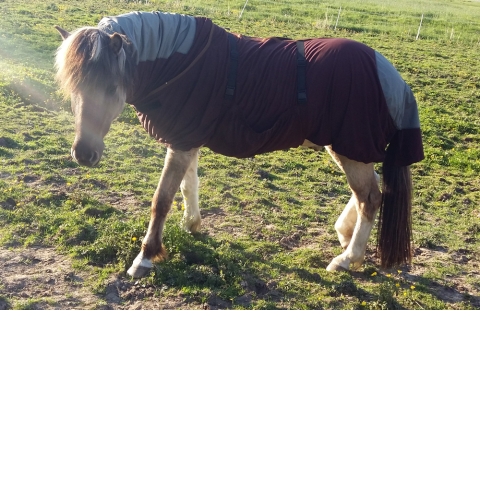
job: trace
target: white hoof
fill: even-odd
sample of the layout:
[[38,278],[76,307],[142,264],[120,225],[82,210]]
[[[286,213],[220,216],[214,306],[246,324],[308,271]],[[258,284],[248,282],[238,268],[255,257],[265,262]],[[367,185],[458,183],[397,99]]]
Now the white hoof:
[[201,226],[201,218],[200,216],[194,217],[196,216],[192,216],[188,217],[184,217],[182,222],[184,230],[190,233],[195,233],[199,231]]
[[135,259],[132,264],[132,266],[128,269],[127,274],[135,278],[141,278],[146,276],[150,272],[153,267],[153,263],[148,259],[144,258],[142,251]]
[[328,266],[327,265],[326,270],[330,272],[337,271],[348,271],[350,264],[351,263],[347,260],[336,257],[336,258],[332,260]]

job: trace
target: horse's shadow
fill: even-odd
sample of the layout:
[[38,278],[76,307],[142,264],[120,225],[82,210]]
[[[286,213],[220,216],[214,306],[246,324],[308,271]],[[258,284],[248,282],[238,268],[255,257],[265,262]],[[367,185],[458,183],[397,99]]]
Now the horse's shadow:
[[[269,268],[275,271],[275,277],[252,266],[266,263],[261,251],[246,248],[241,242],[235,241],[222,242],[206,233],[187,234],[186,233],[175,234],[176,245],[168,260],[155,265],[153,273],[147,281],[160,293],[164,287],[182,290],[186,303],[197,303],[201,301],[206,309],[256,308],[261,300],[264,309],[284,309],[299,295],[281,286],[277,279],[293,275],[303,281],[316,287],[321,286],[326,295],[333,298],[329,308],[342,308],[347,298],[370,299],[371,295],[354,281],[355,275],[347,272],[339,274],[338,279],[330,279],[331,275],[322,275],[307,268],[291,267],[275,261],[269,261]],[[323,304],[319,301],[305,300],[302,308],[311,309],[323,309]],[[328,262],[316,261],[313,267],[321,272],[325,271]],[[274,249],[279,252],[291,249],[278,244]],[[403,308],[397,302],[390,308]],[[172,232],[170,227],[167,232]]]
[[443,285],[435,280],[430,280],[427,287],[423,282],[424,280],[422,276],[409,273],[405,273],[405,278],[411,282],[417,284],[422,284],[423,291],[425,291],[444,303],[451,304],[465,303],[475,309],[480,309],[480,295],[473,295],[468,293],[462,292],[455,288],[447,285]]
[[[221,246],[220,242],[206,233],[198,233],[194,235],[195,249],[185,246],[181,247],[179,253],[180,260],[174,269],[167,269],[168,262],[157,266],[156,279],[161,282],[166,279],[172,285],[181,286],[186,279],[188,283],[194,282],[211,288],[211,293],[206,299],[206,305],[210,308],[251,308],[259,300],[265,300],[265,308],[283,308],[296,297],[295,293],[281,287],[274,278],[263,271],[261,272],[250,266],[266,262],[260,252],[246,248],[239,242],[229,240],[228,247],[233,254],[229,260],[221,260],[216,253]],[[292,274],[302,281],[322,287],[326,295],[333,298],[329,308],[341,308],[346,298],[357,298],[359,305],[364,301],[374,308],[385,309],[405,309],[389,287],[392,282],[390,278],[380,272],[376,278],[379,283],[378,293],[372,293],[359,286],[359,282],[369,277],[369,273],[352,271],[338,274],[338,278],[332,280],[330,275],[322,275],[327,265],[327,261],[316,258],[314,267],[317,271],[313,272],[307,268],[293,267],[274,261],[269,263],[269,267],[277,272],[275,276],[283,278]],[[423,277],[405,272],[403,277],[413,284],[422,285],[422,291],[447,304],[464,303],[474,308],[480,308],[480,296],[465,294],[452,287],[444,286],[434,280],[424,281]],[[241,278],[242,293],[235,296],[235,289],[231,290],[232,297],[225,296],[225,291],[229,291],[228,282]],[[322,309],[322,303],[306,303],[304,307],[310,309]],[[225,276],[220,282],[218,276],[223,268]],[[205,267],[204,272],[198,273],[197,266]],[[289,250],[278,244],[278,251]],[[418,300],[418,307],[424,307]]]

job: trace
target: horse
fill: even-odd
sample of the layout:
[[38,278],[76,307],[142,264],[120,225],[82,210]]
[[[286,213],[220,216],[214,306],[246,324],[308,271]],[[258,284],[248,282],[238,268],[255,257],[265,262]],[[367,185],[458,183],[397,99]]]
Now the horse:
[[[162,239],[164,224],[179,187],[184,199],[183,227],[190,232],[197,232],[201,225],[197,169],[200,147],[207,147],[217,153],[239,158],[249,158],[262,153],[302,146],[318,150],[324,147],[345,174],[352,195],[334,226],[344,251],[329,262],[327,271],[358,269],[363,263],[368,240],[378,212],[377,250],[382,268],[386,269],[412,262],[412,183],[410,165],[424,158],[417,104],[410,88],[389,61],[378,52],[359,42],[337,38],[294,40],[282,38],[256,38],[231,33],[206,18],[159,12],[133,12],[102,19],[96,27],[82,27],[70,33],[59,26],[55,27],[63,38],[55,56],[56,78],[66,98],[70,97],[75,121],[75,137],[70,154],[81,165],[94,168],[99,162],[104,149],[104,140],[114,119],[121,113],[126,103],[133,105],[140,121],[149,134],[168,147],[165,162],[152,202],[150,222],[139,253],[126,273],[135,278],[146,276],[157,262],[167,258]],[[381,162],[382,178],[374,171],[374,164]]]

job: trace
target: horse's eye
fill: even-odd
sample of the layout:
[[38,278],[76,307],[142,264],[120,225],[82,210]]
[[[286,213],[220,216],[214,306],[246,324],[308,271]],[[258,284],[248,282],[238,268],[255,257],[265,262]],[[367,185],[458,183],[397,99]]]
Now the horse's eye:
[[114,96],[117,91],[117,86],[115,85],[109,85],[106,90],[106,94],[109,96]]

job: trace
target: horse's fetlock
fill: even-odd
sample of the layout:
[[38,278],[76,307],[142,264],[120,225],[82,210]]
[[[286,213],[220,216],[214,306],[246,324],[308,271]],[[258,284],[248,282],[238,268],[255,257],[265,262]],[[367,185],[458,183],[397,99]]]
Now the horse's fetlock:
[[148,259],[153,262],[157,262],[165,260],[168,256],[167,251],[163,244],[158,245],[144,244],[142,246],[142,250],[144,257]]
[[160,250],[157,254],[156,253],[152,259],[153,262],[160,262],[165,260],[168,258],[168,254],[166,249],[164,245],[162,244],[160,248]]

